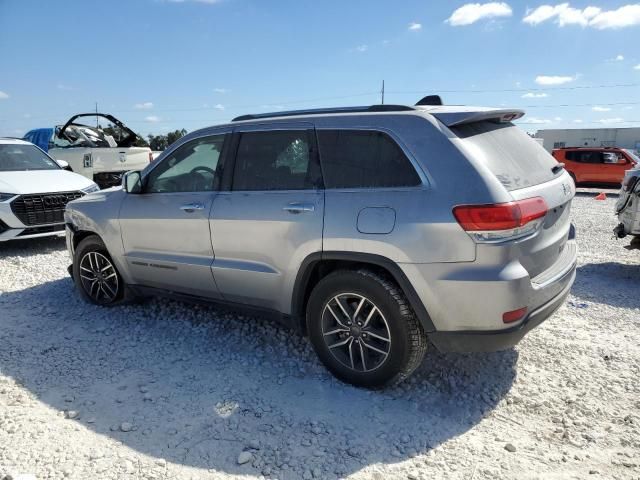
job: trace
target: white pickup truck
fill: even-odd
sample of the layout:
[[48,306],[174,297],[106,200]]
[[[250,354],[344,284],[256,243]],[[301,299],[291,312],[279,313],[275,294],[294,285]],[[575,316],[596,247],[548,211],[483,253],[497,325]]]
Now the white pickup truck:
[[[71,171],[78,173],[92,180],[102,188],[107,188],[121,184],[122,175],[128,170],[142,170],[153,158],[152,151],[147,147],[134,146],[140,138],[137,134],[112,115],[97,113],[74,114],[64,125],[53,128],[44,128],[32,130],[25,135],[24,139],[34,143],[55,159],[67,162]],[[81,124],[76,121],[84,117],[96,117],[96,126]],[[100,121],[105,122],[107,126],[100,125]]]
[[626,171],[623,181],[618,200],[615,208],[615,212],[620,222],[614,229],[615,235],[619,238],[623,238],[629,235],[633,236],[630,245],[624,248],[633,249],[640,249],[640,157],[637,157],[633,152],[627,151],[633,157],[638,161],[637,166]]

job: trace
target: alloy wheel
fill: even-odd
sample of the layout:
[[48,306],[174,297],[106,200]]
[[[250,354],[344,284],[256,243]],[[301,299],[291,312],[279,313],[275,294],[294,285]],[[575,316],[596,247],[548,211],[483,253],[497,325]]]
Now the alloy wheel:
[[110,303],[115,300],[118,293],[119,285],[118,276],[115,268],[109,259],[105,256],[98,252],[92,251],[85,254],[82,258],[79,266],[81,283],[85,291],[95,302],[105,304]]
[[381,367],[388,359],[391,349],[391,335],[388,323],[381,311],[371,300],[364,296],[353,293],[343,293],[335,296],[325,304],[322,314],[322,332],[325,343],[334,358],[347,368],[359,372],[371,372]]

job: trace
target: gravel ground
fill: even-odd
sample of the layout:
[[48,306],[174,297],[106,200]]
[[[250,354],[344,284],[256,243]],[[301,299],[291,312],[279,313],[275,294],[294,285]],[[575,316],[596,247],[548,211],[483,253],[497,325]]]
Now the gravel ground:
[[378,479],[613,478],[640,478],[640,296],[640,251],[627,251],[610,233],[616,222],[611,212],[615,199],[596,201],[585,193],[574,201],[573,216],[578,229],[580,252],[578,277],[568,304],[511,351],[480,355],[440,355],[432,349],[415,375],[400,387],[382,392],[363,391],[339,383],[320,366],[306,340],[267,320],[160,299],[130,306],[105,309],[87,305],[80,300],[65,269],[69,263],[62,239],[13,242],[0,246],[0,474],[16,479],[73,478],[127,479],[328,478]]

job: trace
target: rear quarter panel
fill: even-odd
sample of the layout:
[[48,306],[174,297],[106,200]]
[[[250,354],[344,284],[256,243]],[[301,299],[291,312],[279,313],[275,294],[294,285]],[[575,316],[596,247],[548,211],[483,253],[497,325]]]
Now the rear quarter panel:
[[[382,255],[398,263],[474,262],[476,248],[474,243],[458,224],[452,213],[454,205],[465,203],[488,203],[505,190],[488,184],[482,173],[472,166],[463,153],[455,147],[437,121],[413,113],[409,114],[354,115],[335,118],[321,117],[313,120],[317,130],[337,128],[378,130],[389,134],[403,150],[423,179],[423,185],[419,187],[379,189],[327,189],[325,196],[325,220],[322,250],[329,251],[354,251]],[[395,226],[389,233],[363,233],[357,226],[358,216],[365,208],[387,207],[395,212]]]

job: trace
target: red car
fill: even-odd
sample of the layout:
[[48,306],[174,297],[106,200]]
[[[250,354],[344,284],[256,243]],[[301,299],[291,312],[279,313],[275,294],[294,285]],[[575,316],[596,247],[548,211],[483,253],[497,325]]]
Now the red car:
[[582,183],[605,184],[621,184],[626,171],[636,165],[639,159],[631,151],[619,148],[595,147],[585,147],[581,148],[569,148],[553,149],[552,154],[558,162],[563,163],[577,185]]

